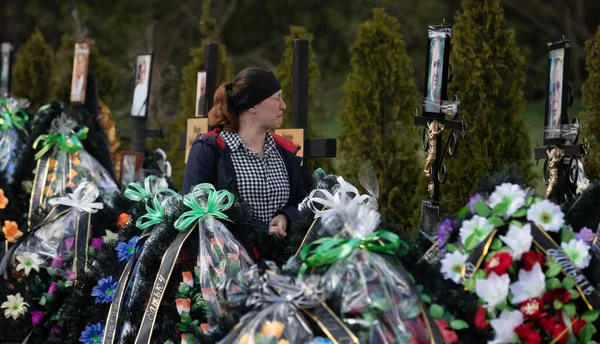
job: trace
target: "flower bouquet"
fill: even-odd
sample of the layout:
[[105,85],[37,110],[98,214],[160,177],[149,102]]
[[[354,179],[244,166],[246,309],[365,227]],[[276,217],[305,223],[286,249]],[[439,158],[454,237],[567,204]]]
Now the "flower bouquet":
[[97,186],[101,199],[109,205],[115,194],[119,192],[118,187],[108,172],[90,155],[84,150],[81,141],[87,137],[87,127],[81,127],[77,132],[78,123],[64,115],[52,121],[51,129],[48,134],[40,135],[33,144],[33,148],[39,149],[35,156],[37,160],[36,174],[30,204],[30,225],[34,226],[38,224],[42,217],[47,214],[50,208],[46,200],[53,197],[62,196],[72,191],[81,183],[85,181],[93,182]]
[[[396,234],[386,231],[377,231],[380,221],[380,216],[376,209],[375,191],[370,195],[360,195],[355,187],[347,183],[340,177],[338,181],[340,185],[334,195],[325,190],[312,191],[310,200],[317,217],[321,217],[320,231],[333,237],[323,237],[309,244],[302,249],[300,256],[303,263],[300,275],[317,275],[321,276],[319,284],[324,287],[327,294],[328,304],[341,318],[346,326],[355,333],[361,343],[418,343],[443,342],[439,329],[427,313],[422,304],[409,276],[401,265],[394,257],[401,248],[406,249],[405,245]],[[365,187],[369,190],[378,190],[374,187]]]
[[[323,299],[322,292],[309,289],[304,285],[295,281],[292,277],[280,275],[279,270],[273,262],[266,261],[243,270],[225,283],[219,284],[219,295],[224,299],[231,310],[244,315],[239,318],[239,322],[227,336],[218,343],[225,344],[274,344],[307,343],[315,340],[308,318],[317,318],[312,309],[322,307]],[[328,341],[323,337],[321,341]]]
[[600,297],[586,275],[591,258],[589,248],[594,236],[587,228],[576,233],[564,222],[564,216],[559,206],[547,200],[534,197],[531,192],[511,183],[502,183],[490,195],[477,195],[471,198],[469,204],[460,211],[457,222],[446,221],[440,228],[434,250],[441,250],[441,271],[445,278],[453,281],[479,297],[481,305],[475,312],[474,326],[490,338],[492,343],[539,343],[543,342],[562,343],[590,343],[596,331],[596,324],[600,310]]

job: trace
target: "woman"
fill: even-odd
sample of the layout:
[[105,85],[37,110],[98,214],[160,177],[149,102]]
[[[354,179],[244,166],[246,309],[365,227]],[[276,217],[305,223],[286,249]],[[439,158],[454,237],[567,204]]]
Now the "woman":
[[282,98],[281,86],[272,72],[257,68],[248,68],[239,73],[232,81],[221,84],[215,94],[213,107],[208,114],[209,124],[218,129],[197,137],[191,148],[185,171],[183,191],[188,192],[198,183],[211,183],[218,189],[225,189],[237,195],[251,206],[252,217],[269,225],[269,233],[285,238],[292,221],[299,219],[298,205],[305,195],[300,176],[300,168],[301,158],[296,156],[297,149],[293,142],[269,131],[281,126],[286,105]]

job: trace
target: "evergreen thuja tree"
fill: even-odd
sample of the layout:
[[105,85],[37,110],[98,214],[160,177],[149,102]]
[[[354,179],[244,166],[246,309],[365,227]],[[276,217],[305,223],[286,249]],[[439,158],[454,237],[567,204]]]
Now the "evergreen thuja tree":
[[586,68],[589,76],[582,86],[583,103],[585,112],[582,123],[582,136],[590,145],[590,153],[584,158],[585,172],[587,177],[591,179],[600,179],[600,27],[599,27],[594,38],[586,42],[585,49],[587,57],[586,60]]
[[[294,39],[305,39],[309,41],[308,89],[308,130],[307,135],[310,137],[321,137],[325,136],[323,130],[318,127],[319,121],[327,118],[328,116],[318,112],[319,105],[316,96],[317,85],[320,83],[320,73],[313,47],[312,46],[313,34],[307,31],[306,28],[299,26],[290,26],[290,34],[284,38],[285,49],[282,59],[276,68],[275,73],[282,87],[282,94],[287,106],[286,114],[281,128],[291,128],[292,106],[292,86],[293,45]],[[323,168],[328,173],[333,173],[333,167],[332,160],[328,158],[315,158],[309,160],[308,169],[313,170],[319,167]]]
[[[68,34],[64,34],[61,38],[61,45],[55,56],[55,63],[52,72],[52,97],[60,100],[64,102],[69,102],[72,78],[74,51],[75,41],[72,35]],[[114,65],[108,58],[101,56],[99,51],[96,45],[92,43],[90,46],[90,57],[88,70],[96,77],[99,97],[110,105],[120,93],[116,82]]]
[[171,162],[172,168],[172,180],[176,187],[181,188],[185,169],[185,150],[180,149],[180,138],[179,133],[185,133],[187,126],[187,119],[195,116],[195,99],[197,83],[197,74],[198,70],[204,68],[204,48],[206,43],[219,43],[219,50],[217,78],[217,85],[232,78],[232,64],[230,59],[227,55],[226,47],[222,44],[219,41],[216,29],[216,19],[210,16],[210,0],[205,0],[203,4],[203,11],[200,22],[200,30],[203,38],[199,47],[194,47],[190,49],[191,61],[182,69],[182,83],[180,91],[180,104],[183,112],[170,121],[164,124],[165,131],[169,134],[163,139],[151,139],[149,144],[153,149],[162,148],[167,153],[167,159]]
[[356,180],[359,169],[365,161],[370,160],[374,166],[380,185],[379,209],[385,218],[396,224],[401,232],[410,231],[411,218],[415,209],[419,204],[414,195],[420,168],[417,156],[417,140],[412,124],[412,112],[416,105],[416,86],[412,77],[411,62],[406,52],[398,21],[385,13],[383,9],[374,9],[373,18],[360,25],[356,39],[351,50],[352,55],[351,62],[352,70],[347,79],[344,90],[339,118],[342,128],[340,139],[341,175],[350,180]]
[[31,36],[18,50],[12,72],[11,92],[13,96],[27,99],[31,102],[30,109],[33,113],[42,105],[50,101],[51,73],[53,68],[54,58],[52,50],[46,42],[42,33],[37,29]]
[[457,14],[452,37],[453,50],[451,54],[451,62],[454,68],[454,79],[449,85],[450,94],[457,94],[461,97],[460,114],[469,127],[465,137],[459,140],[459,146],[455,156],[445,160],[449,168],[448,180],[442,190],[442,200],[445,212],[452,212],[464,205],[476,190],[481,178],[495,171],[515,166],[523,172],[525,180],[530,183],[533,179],[532,165],[533,159],[529,144],[528,134],[522,117],[525,101],[523,92],[525,61],[516,44],[513,30],[506,28],[506,22],[500,0],[462,0],[462,10]]

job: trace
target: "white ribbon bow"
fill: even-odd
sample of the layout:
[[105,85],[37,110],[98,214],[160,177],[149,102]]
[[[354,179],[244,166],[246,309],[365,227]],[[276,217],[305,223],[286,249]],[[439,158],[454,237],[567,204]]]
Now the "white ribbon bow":
[[103,209],[103,203],[99,202],[93,202],[99,197],[99,191],[95,184],[91,182],[83,182],[75,189],[73,193],[70,193],[65,196],[50,199],[48,202],[51,205],[63,205],[75,208],[82,212],[95,213],[100,209]]
[[342,177],[338,177],[337,179],[339,186],[333,195],[329,191],[322,189],[317,189],[312,191],[309,196],[308,205],[311,210],[315,213],[315,218],[322,217],[332,213],[333,212],[352,203],[361,204],[377,204],[375,199],[369,195],[361,195],[356,187],[345,181]]

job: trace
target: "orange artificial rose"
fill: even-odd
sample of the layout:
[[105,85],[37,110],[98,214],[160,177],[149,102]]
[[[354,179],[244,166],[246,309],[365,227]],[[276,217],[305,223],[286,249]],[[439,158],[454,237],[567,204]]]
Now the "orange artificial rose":
[[19,237],[23,235],[24,234],[20,231],[16,222],[12,221],[5,220],[2,229],[7,241],[11,243],[14,243]]
[[48,197],[54,195],[54,193],[51,187],[50,186],[46,186],[45,188],[44,186],[44,195]]
[[0,209],[5,209],[9,202],[8,198],[4,195],[4,193],[3,189],[0,189]]
[[58,161],[54,159],[50,159],[48,164],[48,168],[50,169],[54,169],[57,165]]
[[128,223],[130,218],[129,214],[125,213],[121,213],[118,218],[117,224],[120,229],[123,229]]
[[282,336],[285,326],[283,323],[276,321],[268,321],[263,324],[263,325],[261,329],[261,333],[266,336],[273,337],[277,338],[278,339]]
[[69,172],[69,179],[72,180],[79,174],[74,170],[72,168]]
[[78,166],[80,164],[80,160],[78,156],[75,154],[73,154],[72,157],[72,163],[74,166]]

